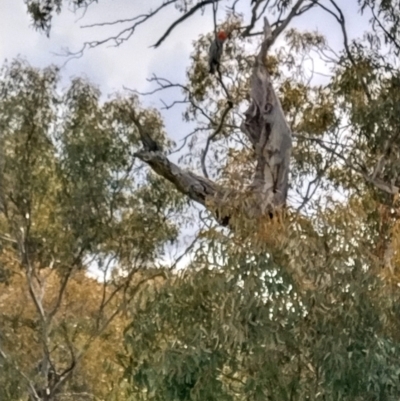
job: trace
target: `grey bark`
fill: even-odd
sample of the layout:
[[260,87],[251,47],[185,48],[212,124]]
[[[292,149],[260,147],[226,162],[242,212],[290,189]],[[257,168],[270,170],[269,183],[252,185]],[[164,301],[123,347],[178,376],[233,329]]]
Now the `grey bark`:
[[[283,112],[280,102],[274,90],[266,65],[266,54],[279,33],[271,30],[269,23],[265,17],[264,38],[259,54],[256,59],[251,80],[250,105],[247,111],[241,129],[254,146],[257,164],[253,182],[246,196],[246,201],[241,202],[240,212],[251,218],[258,217],[266,213],[272,214],[276,208],[284,206],[287,198],[289,165],[292,143],[292,134]],[[235,198],[235,207],[237,211],[237,202],[241,194],[234,189],[223,188],[207,178],[199,176],[189,171],[184,170],[172,162],[160,151],[152,151],[147,145],[146,137],[142,139],[145,150],[137,153],[137,157],[146,163],[157,173],[175,185],[178,190],[193,200],[213,210],[219,222],[225,225],[229,224],[230,216],[228,211],[221,213],[221,207],[227,206],[226,210],[230,209],[228,202]],[[302,4],[300,0],[296,6]]]
[[268,20],[264,18],[264,40],[259,53],[256,59],[251,81],[251,103],[245,114],[245,119],[241,128],[253,145],[256,153],[257,165],[252,185],[253,191],[257,192],[260,202],[260,209],[262,213],[273,211],[276,207],[283,206],[286,202],[288,187],[289,164],[292,145],[292,134],[283,112],[280,102],[274,90],[266,65],[267,52],[274,40]]

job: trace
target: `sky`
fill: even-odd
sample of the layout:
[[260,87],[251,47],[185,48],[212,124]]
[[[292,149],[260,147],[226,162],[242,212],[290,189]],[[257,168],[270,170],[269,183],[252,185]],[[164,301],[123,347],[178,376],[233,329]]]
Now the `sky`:
[[[177,27],[163,44],[157,50],[151,47],[172,22],[180,15],[173,6],[139,27],[130,40],[117,47],[111,47],[109,43],[86,51],[81,58],[69,61],[61,70],[63,86],[67,86],[70,78],[83,75],[100,88],[104,96],[120,91],[125,87],[146,91],[153,89],[147,80],[154,72],[174,82],[184,82],[186,70],[189,64],[189,56],[193,48],[193,42],[200,35],[213,30],[213,20],[211,12],[198,13]],[[81,10],[75,13],[65,7],[61,15],[54,18],[53,26],[50,37],[33,29],[23,0],[0,0],[0,13],[2,20],[0,27],[0,63],[21,56],[35,67],[45,67],[51,64],[63,65],[67,59],[62,55],[67,47],[71,51],[78,51],[86,41],[103,39],[122,29],[120,25],[91,28],[82,27],[94,23],[114,21],[123,18],[130,18],[146,12],[157,7],[162,0],[102,0],[90,6],[84,14]],[[338,25],[334,18],[320,9],[316,9],[294,20],[291,26],[304,30],[316,30],[327,37],[331,46],[338,51],[342,46],[342,36]],[[337,0],[347,19],[347,27],[350,38],[362,35],[366,27],[358,12],[356,0]],[[172,111],[164,114],[167,129],[174,140],[178,141],[188,132],[188,128],[182,126],[180,113]],[[248,16],[250,0],[242,0],[238,4],[243,6],[241,10]],[[153,106],[160,107],[159,96],[146,101]],[[224,18],[224,13],[221,9],[220,18]],[[168,100],[163,93],[163,100]],[[323,70],[323,65],[317,67]]]
[[[23,0],[0,0],[0,13],[2,20],[0,27],[0,63],[20,56],[36,67],[45,67],[53,63],[61,66],[62,84],[65,88],[72,77],[84,76],[101,89],[104,96],[121,91],[126,87],[145,92],[153,88],[146,80],[154,73],[176,82],[184,83],[186,70],[190,60],[189,56],[193,49],[193,43],[199,35],[213,30],[213,20],[211,12],[198,13],[177,27],[162,45],[156,49],[151,47],[175,19],[180,16],[173,6],[139,27],[131,39],[118,47],[111,47],[107,44],[88,50],[80,58],[71,60],[65,65],[66,58],[60,55],[67,48],[71,51],[78,51],[85,41],[104,39],[119,31],[121,26],[104,26],[84,29],[84,25],[107,22],[134,17],[158,6],[162,0],[101,0],[88,8],[84,15],[82,11],[75,13],[65,8],[61,15],[54,18],[52,31],[49,38],[33,29]],[[333,48],[339,51],[342,47],[342,37],[339,26],[332,16],[320,9],[309,12],[294,20],[291,26],[301,30],[316,31],[325,35]],[[338,5],[342,8],[347,21],[347,28],[350,39],[361,36],[366,29],[366,19],[361,17],[357,10],[357,0],[337,0]],[[164,113],[167,132],[177,142],[187,134],[190,129],[183,124],[179,110]],[[242,11],[248,14],[250,0],[240,0]],[[155,97],[145,100],[152,106],[160,106],[159,97]],[[172,101],[165,94],[163,101]],[[323,65],[316,65],[323,72]],[[225,15],[221,11],[220,18]]]
[[[150,89],[146,79],[153,73],[158,73],[174,81],[183,81],[194,41],[201,33],[206,33],[213,30],[213,22],[211,13],[198,13],[179,26],[159,48],[155,49],[150,47],[161,35],[173,20],[180,15],[173,6],[139,27],[131,39],[118,47],[111,47],[107,44],[88,51],[80,58],[70,61],[61,71],[66,84],[69,78],[76,76],[86,76],[106,94],[122,90],[123,86],[143,91]],[[66,60],[60,54],[66,47],[73,51],[79,50],[85,41],[104,38],[119,30],[121,26],[106,26],[94,28],[82,28],[82,26],[100,22],[108,22],[123,18],[129,18],[145,12],[158,6],[162,0],[101,0],[88,8],[84,16],[81,10],[75,13],[65,8],[61,15],[54,19],[53,28],[49,38],[33,29],[23,0],[0,0],[0,13],[2,20],[0,27],[0,61],[22,56],[35,66],[44,67],[50,64],[62,65]],[[338,25],[333,18],[321,10],[314,10],[296,19],[291,25],[300,29],[317,30],[328,37],[330,44],[336,49],[341,48],[342,38]],[[350,37],[361,36],[365,28],[357,12],[357,0],[338,0],[347,18],[347,27]],[[242,0],[238,3],[243,5],[243,11],[249,10],[248,0]]]

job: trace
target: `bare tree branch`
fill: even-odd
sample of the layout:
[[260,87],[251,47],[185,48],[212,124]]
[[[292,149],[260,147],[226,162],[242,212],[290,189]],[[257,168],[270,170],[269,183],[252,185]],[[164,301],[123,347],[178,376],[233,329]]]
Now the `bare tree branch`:
[[[257,165],[253,183],[253,189],[258,195],[262,214],[276,207],[284,205],[287,198],[289,165],[292,142],[292,134],[284,114],[279,100],[275,92],[265,63],[267,52],[279,33],[276,29],[273,33],[267,19],[264,17],[264,40],[254,66],[251,84],[251,103],[245,114],[245,119],[242,124],[241,129],[253,145],[256,153]],[[288,18],[289,21],[295,13],[293,9]],[[302,0],[298,0],[297,7],[301,5]]]
[[272,42],[268,45],[270,46],[274,43],[278,36],[284,31],[291,21],[296,15],[299,9],[304,2],[306,0],[298,0],[294,6],[293,7],[288,16],[272,33]]
[[41,399],[36,391],[34,386],[32,382],[29,378],[18,366],[14,361],[10,361],[10,360],[6,353],[0,348],[0,357],[1,357],[8,363],[9,363],[12,368],[26,381],[29,388],[29,391],[36,401],[41,401]]
[[339,7],[334,0],[329,0],[334,7],[337,11],[339,15],[336,14],[331,10],[317,1],[316,2],[320,7],[330,14],[336,19],[340,26],[342,31],[345,51],[349,60],[355,69],[358,79],[363,89],[365,94],[370,101],[371,99],[371,95],[369,90],[363,78],[358,71],[356,62],[351,52],[349,44],[346,26],[346,23],[344,15],[342,11]]
[[399,43],[393,35],[386,29],[382,23],[378,18],[375,13],[374,8],[374,6],[370,4],[368,4],[371,10],[374,20],[374,22],[377,22],[379,26],[382,30],[388,39],[395,47],[398,53],[399,51],[400,53],[400,45]]
[[56,303],[53,309],[49,312],[48,316],[49,320],[51,320],[57,312],[61,304],[63,296],[65,291],[72,272],[73,271],[73,267],[72,267],[68,269],[68,270],[61,281],[61,284]]
[[161,147],[157,142],[153,140],[147,131],[142,125],[137,117],[133,111],[130,114],[130,116],[137,129],[138,129],[141,140],[144,147],[147,151],[157,152],[162,151]]
[[207,197],[213,197],[218,193],[219,189],[217,185],[208,179],[194,174],[193,172],[183,170],[175,164],[169,161],[168,158],[159,152],[153,152],[144,151],[136,153],[137,157],[146,163],[157,173],[175,185],[176,188],[182,193],[188,196],[192,200],[205,206]]
[[110,26],[124,23],[138,21],[132,26],[128,28],[133,31],[138,26],[145,22],[149,19],[154,16],[160,11],[171,4],[176,3],[177,0],[168,0],[163,2],[160,6],[153,11],[151,11],[145,14],[138,15],[132,18],[122,19],[117,20],[110,22],[104,22],[85,25],[81,26],[81,28],[88,28],[104,26]]
[[[248,36],[251,30],[254,26],[261,16],[263,12],[258,15],[257,17],[257,10],[262,1],[263,0],[256,0],[254,5],[252,9],[252,12],[250,24],[247,26],[242,34],[243,38],[244,37]],[[263,11],[264,11],[267,4],[266,4]]]
[[342,152],[337,151],[324,143],[324,141],[318,138],[310,138],[304,137],[307,139],[316,142],[322,148],[334,155],[345,163],[345,165],[358,174],[359,174],[369,183],[375,186],[379,189],[391,195],[398,194],[400,189],[393,183],[388,183],[380,179],[375,176],[375,170],[379,165],[379,161],[371,175],[367,170],[365,166],[356,167],[349,158],[345,156]]
[[160,45],[169,35],[177,26],[199,10],[200,9],[207,5],[220,1],[221,0],[203,0],[194,6],[181,17],[176,20],[167,30],[162,36],[162,37],[152,46],[156,48],[160,46]]
[[209,147],[210,143],[221,131],[223,127],[225,119],[229,112],[232,108],[233,106],[232,102],[228,102],[227,106],[224,111],[221,118],[220,123],[216,130],[207,139],[206,145],[201,157],[201,164],[203,173],[206,178],[209,178],[206,167],[205,162],[206,157]]

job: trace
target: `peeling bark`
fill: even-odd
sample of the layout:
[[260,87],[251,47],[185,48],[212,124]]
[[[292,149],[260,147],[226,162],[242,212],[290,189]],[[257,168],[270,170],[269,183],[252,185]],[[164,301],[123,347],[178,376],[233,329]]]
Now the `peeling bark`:
[[215,197],[221,191],[215,183],[208,179],[197,175],[189,171],[184,170],[175,164],[169,161],[167,157],[160,152],[142,151],[136,154],[137,157],[148,164],[154,171],[172,183],[182,193],[186,195],[191,199],[205,206],[208,197]]
[[241,127],[244,134],[249,138],[255,149],[257,164],[252,189],[259,197],[261,213],[270,212],[276,208],[285,204],[288,190],[288,182],[289,164],[292,145],[292,134],[283,112],[280,102],[273,88],[272,83],[265,64],[267,53],[274,39],[269,23],[265,17],[264,22],[264,40],[256,60],[251,80],[251,103],[245,114],[245,119]]
[[[138,158],[147,164],[158,174],[166,179],[174,185],[178,191],[186,195],[192,200],[208,208],[209,208],[208,200],[222,199],[225,190],[207,178],[195,174],[190,171],[184,170],[175,164],[168,160],[168,158],[160,152],[142,151],[135,154]],[[230,222],[230,216],[222,212],[218,206],[213,211],[218,222],[224,226],[228,226]]]
[[[272,83],[265,64],[267,53],[277,36],[279,32],[272,33],[269,23],[265,17],[264,38],[260,52],[256,59],[251,80],[251,102],[245,116],[241,129],[254,146],[257,160],[257,165],[253,182],[240,205],[239,212],[244,214],[250,218],[256,218],[267,213],[271,215],[277,207],[283,206],[287,200],[289,165],[292,144],[292,134],[283,112],[280,102],[273,88]],[[207,178],[182,169],[171,161],[156,147],[148,146],[149,140],[138,126],[145,150],[137,153],[137,157],[149,165],[155,172],[174,184],[179,191],[195,201],[212,210],[220,224],[229,225],[231,216],[228,210],[232,210],[230,203],[235,203],[234,209],[238,210],[237,204],[241,194],[234,189],[223,188]],[[300,5],[303,0],[299,0],[296,8]],[[293,12],[289,19],[296,13]]]

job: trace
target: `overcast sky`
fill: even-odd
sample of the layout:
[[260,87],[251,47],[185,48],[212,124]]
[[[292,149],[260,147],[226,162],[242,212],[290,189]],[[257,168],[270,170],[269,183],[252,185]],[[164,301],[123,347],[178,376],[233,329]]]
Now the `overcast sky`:
[[[178,14],[173,6],[138,28],[134,36],[127,42],[117,48],[103,46],[86,52],[82,58],[69,62],[62,72],[64,78],[80,75],[84,75],[101,88],[104,93],[108,93],[121,90],[123,85],[145,91],[147,85],[146,80],[154,71],[173,80],[183,80],[193,42],[199,34],[211,31],[213,26],[212,16],[207,12],[203,16],[199,13],[179,26],[158,49],[149,48],[161,35]],[[55,18],[50,38],[34,30],[31,26],[23,0],[0,0],[0,13],[2,20],[0,27],[0,60],[11,59],[19,55],[25,57],[32,65],[44,67],[52,63],[61,64],[66,60],[54,54],[67,47],[71,50],[78,50],[85,41],[93,39],[101,39],[111,35],[113,31],[113,27],[105,27],[82,29],[82,25],[133,17],[159,5],[161,0],[102,0],[88,8],[86,13],[82,18],[82,11],[77,14],[65,9],[61,16]],[[340,48],[342,41],[340,30],[335,20],[322,10],[316,10],[299,17],[292,25],[301,29],[316,30],[326,35],[333,47]],[[350,37],[361,35],[365,29],[357,13],[357,0],[338,0],[345,13]],[[242,0],[238,3],[249,9],[250,0]],[[116,26],[117,31],[121,26]]]
[[[156,73],[175,82],[184,82],[186,69],[189,63],[189,56],[193,48],[193,42],[199,34],[213,31],[213,21],[211,12],[199,13],[177,27],[164,43],[158,49],[150,48],[180,14],[172,6],[162,13],[139,27],[131,39],[118,47],[111,47],[107,44],[87,51],[81,58],[72,60],[61,70],[63,86],[67,86],[69,78],[76,76],[84,76],[100,88],[104,95],[123,90],[123,86],[143,91],[151,89],[146,80],[152,73]],[[122,26],[90,28],[80,28],[84,25],[133,17],[158,6],[162,0],[102,0],[88,8],[85,15],[65,9],[62,14],[54,19],[52,32],[49,38],[33,29],[23,0],[0,0],[0,13],[2,20],[0,27],[0,60],[2,65],[5,59],[11,60],[18,56],[23,56],[32,66],[45,67],[51,64],[63,65],[66,57],[57,56],[67,47],[72,51],[79,50],[85,41],[103,39],[120,30]],[[303,30],[317,30],[326,36],[331,46],[336,50],[341,50],[343,41],[339,26],[333,17],[319,9],[307,13],[293,21],[291,26]],[[348,33],[350,38],[361,36],[366,28],[366,19],[361,17],[357,10],[357,0],[337,0],[346,17]],[[172,111],[164,115],[168,134],[176,141],[184,137],[188,130],[181,122],[181,113]],[[243,11],[249,11],[250,0],[239,0],[244,7]],[[153,105],[157,106],[158,99],[154,98]],[[220,18],[224,17],[225,12],[221,11]]]
[[[123,86],[143,91],[150,90],[147,80],[153,72],[175,82],[184,82],[186,70],[193,47],[193,42],[199,35],[213,30],[213,21],[210,7],[204,15],[198,13],[177,27],[163,44],[158,49],[150,48],[167,28],[180,15],[172,5],[163,12],[139,27],[131,39],[118,47],[112,47],[108,44],[86,51],[81,58],[72,60],[62,69],[63,85],[67,86],[68,80],[75,76],[85,76],[102,90],[103,96],[122,90]],[[85,41],[103,39],[122,29],[120,25],[94,28],[81,28],[85,25],[133,17],[159,5],[162,0],[101,0],[89,7],[84,16],[81,10],[76,14],[66,9],[54,19],[53,28],[49,38],[33,29],[23,0],[0,0],[0,13],[2,20],[0,27],[0,61],[10,60],[18,56],[25,57],[33,66],[42,67],[52,64],[63,65],[67,59],[58,55],[66,48],[75,51],[79,50]],[[342,48],[342,37],[339,26],[332,16],[318,8],[307,13],[293,21],[292,26],[305,30],[317,30],[328,37],[331,46],[338,50]],[[347,27],[350,38],[362,35],[366,27],[357,11],[357,0],[337,0],[347,19]],[[165,114],[167,128],[175,141],[183,138],[186,132],[177,128],[177,124],[181,119],[180,114],[173,111]],[[248,14],[250,0],[241,0],[242,11]],[[153,106],[159,106],[158,95],[154,100]],[[224,11],[220,10],[220,19],[224,18]]]

